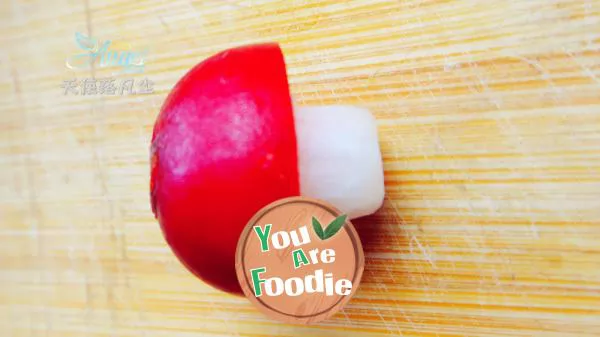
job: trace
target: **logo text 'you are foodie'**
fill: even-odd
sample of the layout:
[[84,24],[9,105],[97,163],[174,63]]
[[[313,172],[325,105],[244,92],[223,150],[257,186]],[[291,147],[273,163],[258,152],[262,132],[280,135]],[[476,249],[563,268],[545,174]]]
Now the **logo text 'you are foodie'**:
[[241,233],[236,252],[236,274],[244,295],[260,310],[271,317],[285,322],[308,324],[320,321],[332,316],[348,302],[358,288],[364,267],[364,255],[358,234],[347,217],[333,206],[324,201],[305,197],[291,197],[276,201],[266,206],[254,215]]
[[[268,296],[279,296],[284,293],[289,296],[299,296],[305,293],[323,293],[327,296],[339,295],[344,296],[350,294],[352,289],[352,281],[343,278],[334,282],[332,273],[324,273],[323,269],[318,269],[312,274],[305,276],[304,279],[297,277],[293,277],[286,280],[276,277],[262,279],[260,275],[268,271],[266,267],[250,269],[255,297],[263,296],[263,291]],[[306,265],[314,264],[330,264],[336,261],[336,251],[330,248],[324,249],[315,248],[307,251],[300,247],[311,242],[307,226],[302,226],[298,230],[286,231],[279,231],[271,235],[272,224],[268,224],[263,227],[254,225],[253,229],[260,241],[262,253],[268,252],[272,248],[280,250],[287,249],[291,244],[296,248],[291,253],[294,269],[298,269]],[[325,240],[336,234],[342,227],[346,220],[347,215],[342,215],[329,224],[324,232],[317,218],[312,217],[313,228],[320,239]]]

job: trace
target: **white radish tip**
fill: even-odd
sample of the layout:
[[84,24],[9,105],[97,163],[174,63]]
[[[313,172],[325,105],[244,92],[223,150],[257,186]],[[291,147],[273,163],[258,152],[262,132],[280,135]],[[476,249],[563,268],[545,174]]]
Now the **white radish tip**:
[[385,191],[382,160],[378,140],[376,121],[368,110],[351,106],[337,106],[296,107],[294,111],[298,148],[300,187],[301,195],[327,201],[352,218],[356,218],[374,213],[382,206]]

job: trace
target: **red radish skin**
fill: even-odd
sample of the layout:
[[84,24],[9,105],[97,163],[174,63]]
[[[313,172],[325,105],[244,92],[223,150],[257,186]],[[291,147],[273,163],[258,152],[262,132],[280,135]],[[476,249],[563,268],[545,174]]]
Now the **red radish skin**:
[[184,265],[197,276],[214,287],[231,293],[242,294],[235,272],[235,250],[240,233],[253,215],[264,206],[281,198],[299,195],[299,186],[296,138],[292,108],[283,54],[277,44],[261,44],[227,50],[209,58],[196,66],[179,81],[165,101],[154,127],[151,149],[151,199],[152,209],[160,224],[167,242]]

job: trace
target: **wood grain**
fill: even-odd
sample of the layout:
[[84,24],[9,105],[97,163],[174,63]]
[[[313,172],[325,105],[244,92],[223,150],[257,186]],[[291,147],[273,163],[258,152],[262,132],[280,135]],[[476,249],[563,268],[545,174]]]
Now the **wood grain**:
[[[4,336],[265,336],[600,336],[600,0],[538,0],[289,1],[27,0],[0,3],[0,330]],[[383,209],[372,217],[355,222],[367,254],[362,286],[343,312],[316,326],[283,325],[265,318],[247,300],[214,291],[187,273],[168,249],[151,214],[148,193],[148,147],[153,121],[165,95],[186,70],[207,56],[228,47],[262,41],[279,41],[285,51],[292,91],[297,104],[354,103],[371,109],[377,116],[384,159],[387,197]],[[144,76],[155,82],[155,94],[106,97],[65,95],[60,85],[67,79],[111,76],[105,69],[77,72],[65,68],[65,58],[76,51],[74,35],[77,31],[102,39],[119,40],[150,49]]]

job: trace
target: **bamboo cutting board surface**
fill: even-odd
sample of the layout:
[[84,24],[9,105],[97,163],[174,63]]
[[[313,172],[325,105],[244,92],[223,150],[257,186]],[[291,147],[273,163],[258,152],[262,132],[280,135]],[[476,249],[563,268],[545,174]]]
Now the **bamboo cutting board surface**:
[[[0,3],[0,329],[2,336],[385,336],[600,336],[600,0],[530,0],[289,1],[27,0]],[[315,326],[284,325],[267,319],[245,299],[217,292],[191,276],[171,254],[150,211],[148,149],[152,126],[162,101],[177,80],[191,67],[209,55],[234,45],[278,40],[285,53],[295,104],[353,104],[370,108],[377,117],[385,166],[386,202],[376,215],[355,222],[366,250],[366,266],[362,286],[346,308],[330,320]],[[64,95],[63,80],[111,77],[109,69],[70,70],[64,60],[77,51],[75,32],[103,40],[121,41],[149,50],[144,74],[115,76],[118,80],[147,78],[154,82],[154,92],[146,95]]]

